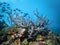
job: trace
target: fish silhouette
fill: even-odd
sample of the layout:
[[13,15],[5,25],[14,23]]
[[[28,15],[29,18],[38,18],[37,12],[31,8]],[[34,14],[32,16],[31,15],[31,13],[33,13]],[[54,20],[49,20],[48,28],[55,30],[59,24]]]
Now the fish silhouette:
[[8,4],[5,2],[3,2],[3,4]]
[[3,3],[0,3],[0,7],[2,4]]

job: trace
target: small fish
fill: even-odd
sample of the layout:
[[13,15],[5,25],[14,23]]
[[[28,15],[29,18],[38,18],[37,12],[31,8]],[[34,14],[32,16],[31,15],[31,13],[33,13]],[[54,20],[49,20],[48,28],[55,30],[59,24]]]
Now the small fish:
[[18,8],[15,9],[18,10]]
[[7,4],[7,6],[10,6],[10,4]]
[[24,13],[24,17],[30,14],[28,14],[28,13]]
[[22,10],[17,10],[20,12]]
[[2,4],[3,3],[0,3],[0,7]]
[[12,10],[15,11],[17,10]]
[[6,4],[6,2],[2,3],[5,4]]
[[7,5],[2,5],[5,7]]
[[2,7],[2,12],[5,12],[6,11],[5,7]]
[[0,14],[0,17],[2,17],[4,16]]
[[22,10],[21,13],[23,13]]
[[10,7],[6,7],[9,9],[10,9]]

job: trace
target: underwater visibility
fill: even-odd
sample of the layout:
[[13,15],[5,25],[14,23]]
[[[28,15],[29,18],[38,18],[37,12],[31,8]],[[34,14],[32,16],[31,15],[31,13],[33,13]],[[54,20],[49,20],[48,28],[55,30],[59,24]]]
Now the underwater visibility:
[[[44,14],[42,15],[41,16],[38,8],[35,8],[33,11],[33,15],[31,16],[30,15],[27,11],[27,13],[22,10],[18,9],[20,8],[15,8],[13,9],[10,4],[11,3],[1,2],[0,3],[0,45],[60,45],[60,34],[54,33],[56,32],[51,31],[51,29],[49,25],[50,23],[49,24],[50,20],[48,19],[47,18]],[[33,20],[34,18],[32,16],[35,16],[36,17],[35,20]]]

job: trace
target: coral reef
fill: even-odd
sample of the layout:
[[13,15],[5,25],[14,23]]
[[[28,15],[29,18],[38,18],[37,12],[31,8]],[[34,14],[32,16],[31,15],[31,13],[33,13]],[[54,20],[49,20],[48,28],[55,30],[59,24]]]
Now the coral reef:
[[[1,14],[3,13],[7,14],[10,20],[9,21],[11,24],[11,26],[6,26],[2,29],[0,31],[0,42],[1,40],[0,44],[3,45],[59,45],[60,41],[60,36],[56,34],[54,34],[54,33],[50,31],[49,27],[47,26],[49,21],[50,20],[47,20],[45,16],[39,16],[39,13],[37,9],[34,11],[34,14],[37,18],[35,22],[30,19],[32,18],[30,18],[28,13],[25,13],[18,9],[16,9],[12,10],[9,6],[9,4],[7,4],[4,2],[5,3],[0,3],[0,7],[3,8],[1,9],[2,13]],[[18,12],[23,13],[24,13],[23,17],[22,15],[20,16]],[[28,18],[24,18],[27,16],[28,16]],[[1,7],[1,5],[5,5],[3,6]],[[15,18],[14,16],[15,14]],[[8,6],[5,6],[6,5]],[[14,13],[13,14],[13,12],[14,12]],[[0,15],[0,17],[1,17],[1,16]],[[5,24],[5,23],[4,22],[4,24]]]

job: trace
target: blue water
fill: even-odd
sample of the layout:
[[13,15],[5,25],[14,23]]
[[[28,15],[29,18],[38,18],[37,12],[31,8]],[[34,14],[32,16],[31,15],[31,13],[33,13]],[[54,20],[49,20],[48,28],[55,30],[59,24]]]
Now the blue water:
[[[14,10],[14,8],[18,8],[24,12],[30,13],[29,14],[33,21],[34,19],[35,21],[35,16],[33,14],[33,9],[34,11],[37,7],[38,9],[38,10],[41,16],[41,14],[44,14],[50,21],[50,25],[49,25],[52,31],[56,33],[60,34],[60,0],[0,0],[1,2],[5,2],[10,3],[11,6]],[[7,24],[9,24],[7,20],[6,20],[6,16],[5,18],[6,23],[7,21]],[[33,16],[32,17],[32,15],[33,15]]]

